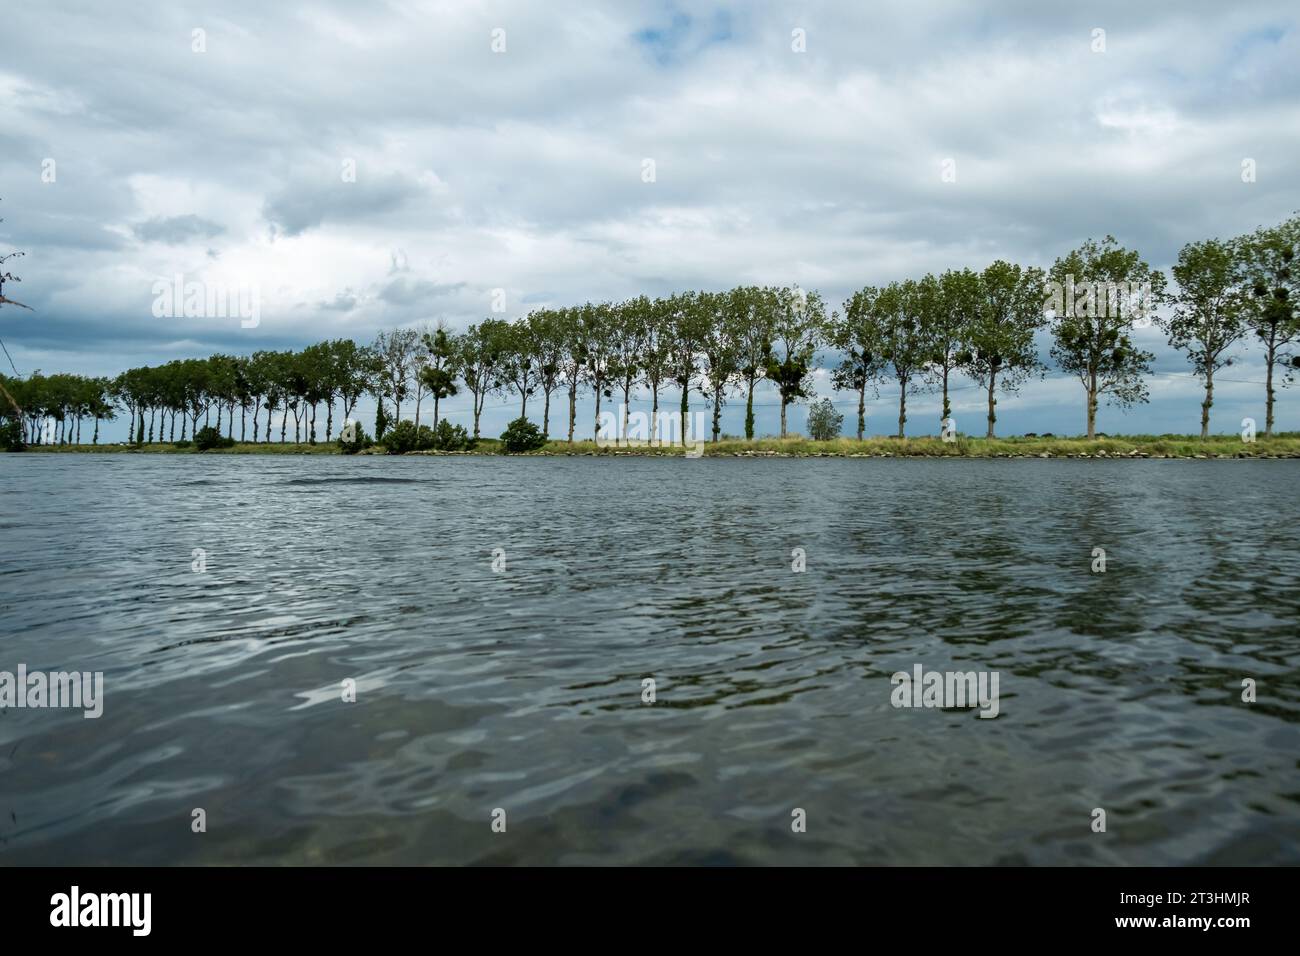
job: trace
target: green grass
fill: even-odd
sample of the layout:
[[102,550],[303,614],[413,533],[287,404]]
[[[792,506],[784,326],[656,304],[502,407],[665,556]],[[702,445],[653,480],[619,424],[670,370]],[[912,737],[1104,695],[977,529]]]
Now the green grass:
[[[1090,456],[1127,457],[1134,452],[1151,457],[1300,457],[1300,433],[1284,433],[1248,444],[1235,435],[1213,436],[1204,441],[1194,436],[1165,435],[1111,436],[1089,440],[1085,438],[1035,438],[1013,437],[989,439],[960,436],[954,442],[945,442],[936,437],[906,438],[873,437],[861,440],[843,438],[823,443],[799,436],[789,438],[732,439],[704,445],[706,456],[859,457],[1038,457],[1045,454],[1051,457]],[[598,447],[591,441],[568,443],[553,441],[537,454],[616,455],[682,455],[682,448],[635,447],[627,448]]]
[[[797,435],[789,438],[730,439],[704,445],[705,456],[776,457],[1044,457],[1126,457],[1141,456],[1175,458],[1300,457],[1300,433],[1288,432],[1246,443],[1236,435],[1212,436],[1204,441],[1192,435],[1145,435],[1111,436],[1089,440],[1079,437],[1043,438],[1012,437],[989,439],[960,436],[954,442],[945,442],[936,437],[906,438],[871,437],[861,441],[845,438],[820,443]],[[139,446],[104,444],[100,445],[28,446],[33,453],[82,452],[144,454],[236,455],[241,454],[299,455],[342,454],[335,443],[273,443],[238,443],[232,448],[199,452],[192,446],[180,449],[168,443]],[[592,441],[553,440],[531,456],[682,456],[683,447],[635,446],[631,448],[598,446]],[[502,455],[498,439],[483,438],[472,455]],[[362,454],[384,454],[382,447],[375,447]]]
[[191,444],[187,447],[178,447],[171,443],[164,442],[137,446],[130,445],[106,444],[93,445],[89,444],[55,446],[49,445],[29,445],[24,451],[36,453],[95,453],[205,455],[256,454],[284,455],[307,454],[341,454],[336,444],[320,442],[316,444],[302,443],[236,443],[232,448],[216,449],[200,452]]

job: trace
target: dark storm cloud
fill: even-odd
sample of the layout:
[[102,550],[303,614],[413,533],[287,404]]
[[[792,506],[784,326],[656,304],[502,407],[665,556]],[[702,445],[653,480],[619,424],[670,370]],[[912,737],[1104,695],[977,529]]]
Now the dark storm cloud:
[[336,226],[372,219],[380,219],[421,194],[422,190],[418,183],[402,176],[385,176],[374,182],[364,179],[354,182],[343,180],[341,171],[335,183],[296,182],[269,200],[264,207],[263,214],[267,221],[289,236],[296,236],[307,230],[321,226],[327,220]]
[[429,303],[465,287],[465,283],[440,284],[435,282],[420,280],[412,280],[405,276],[401,276],[385,284],[379,294],[379,299],[397,305],[413,305],[421,303]]
[[186,242],[196,239],[212,238],[219,235],[226,230],[219,224],[205,220],[193,214],[165,218],[157,217],[135,226],[133,232],[138,239],[148,242],[179,243]]

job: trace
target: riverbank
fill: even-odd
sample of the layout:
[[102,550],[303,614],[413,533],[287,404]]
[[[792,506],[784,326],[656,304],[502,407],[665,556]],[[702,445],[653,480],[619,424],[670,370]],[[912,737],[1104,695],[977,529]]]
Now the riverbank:
[[[1160,435],[1107,436],[1098,438],[1025,436],[989,439],[962,437],[948,443],[936,437],[906,438],[873,437],[861,441],[845,438],[822,442],[804,438],[728,439],[702,446],[705,457],[942,457],[991,458],[1102,458],[1204,459],[1213,458],[1300,458],[1300,433],[1290,432],[1246,443],[1237,435],[1212,436],[1207,439],[1184,435]],[[170,443],[42,446],[28,446],[27,453],[57,453],[330,455],[344,454],[336,443],[236,443],[233,447],[200,452],[192,446],[179,447]],[[552,440],[529,456],[629,456],[682,457],[682,446],[613,446],[587,441]],[[500,440],[483,438],[473,450],[456,452],[419,451],[408,454],[431,456],[504,455]],[[386,455],[382,444],[357,453],[364,455]]]

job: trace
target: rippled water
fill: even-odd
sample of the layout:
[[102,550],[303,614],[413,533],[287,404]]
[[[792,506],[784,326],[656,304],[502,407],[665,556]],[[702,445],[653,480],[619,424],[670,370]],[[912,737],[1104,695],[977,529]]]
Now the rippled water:
[[[10,708],[0,715],[0,863],[465,863],[1124,864],[1300,862],[1300,564],[1296,464],[1285,461],[1091,461],[367,458],[0,455],[0,668],[103,670],[104,714]],[[931,670],[997,670],[1001,713],[892,708],[890,674],[918,663]],[[1258,702],[1240,701],[1243,677],[1258,681]],[[207,833],[191,833],[191,810],[206,810]],[[807,811],[807,833],[791,832],[792,809]],[[1090,831],[1096,807],[1107,810],[1107,833]],[[807,571],[791,572],[793,548],[806,549]],[[645,677],[656,679],[657,703],[641,702]],[[1096,546],[1107,551],[1106,573],[1090,571]],[[190,570],[194,548],[206,550],[206,572]],[[506,810],[506,833],[490,828],[494,808]],[[356,703],[341,700],[344,679],[356,680]]]

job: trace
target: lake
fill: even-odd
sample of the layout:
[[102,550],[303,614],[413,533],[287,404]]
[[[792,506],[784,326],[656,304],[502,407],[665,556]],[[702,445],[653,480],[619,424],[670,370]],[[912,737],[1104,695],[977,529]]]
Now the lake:
[[[860,459],[437,458],[0,454],[0,670],[103,672],[103,712],[11,706],[0,713],[0,864],[1300,864],[1300,555],[1297,463],[1286,461],[1141,461]],[[895,707],[893,673],[924,670],[998,673],[999,709]],[[1256,681],[1255,702],[1242,701],[1244,679]]]

